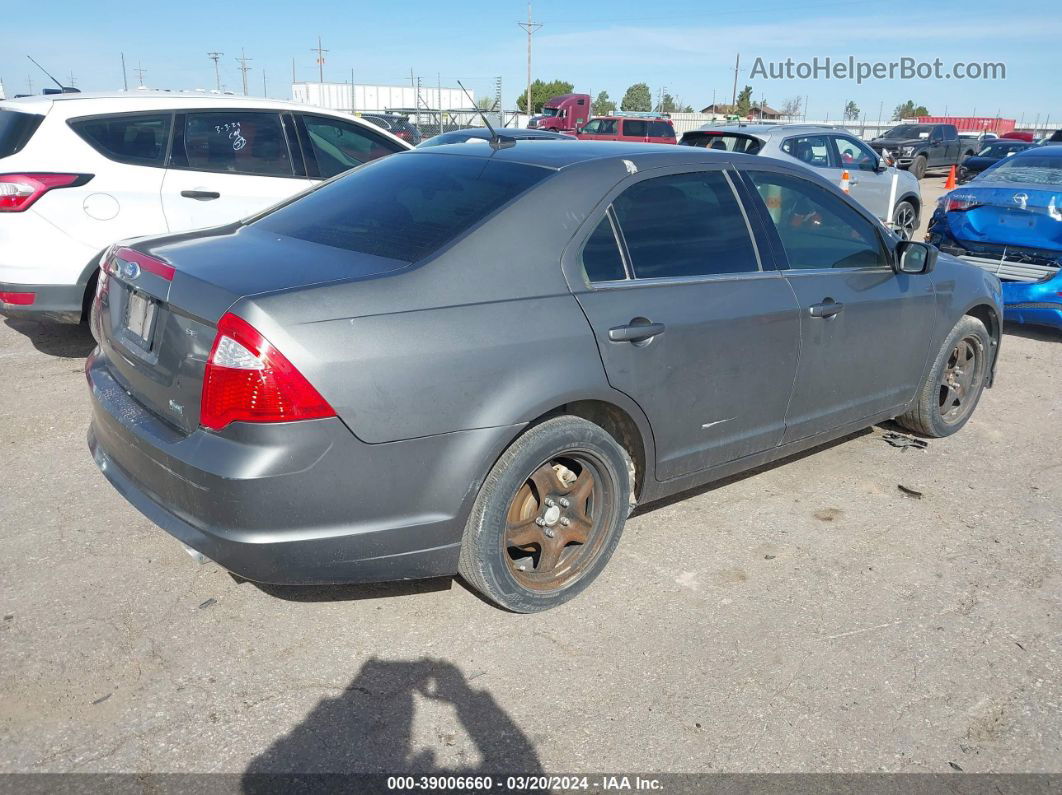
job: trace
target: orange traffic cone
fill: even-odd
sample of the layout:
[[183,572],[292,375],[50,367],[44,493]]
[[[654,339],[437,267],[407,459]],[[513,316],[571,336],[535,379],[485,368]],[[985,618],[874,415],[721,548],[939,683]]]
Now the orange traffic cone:
[[848,193],[850,192],[850,177],[849,173],[847,169],[843,170],[840,182],[840,188],[843,192]]
[[945,184],[944,189],[950,191],[956,187],[956,167],[957,166],[953,165],[950,170]]

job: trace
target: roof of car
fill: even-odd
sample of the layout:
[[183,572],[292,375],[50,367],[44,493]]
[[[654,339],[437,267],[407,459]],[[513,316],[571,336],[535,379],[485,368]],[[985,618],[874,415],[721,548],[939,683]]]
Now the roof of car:
[[829,125],[793,123],[781,124],[743,123],[726,122],[714,124],[710,123],[690,132],[693,133],[728,132],[761,137],[769,137],[775,134],[784,134],[788,135],[801,132],[819,132],[826,131],[847,132],[843,127],[836,127]]
[[419,154],[442,154],[484,158],[543,167],[557,170],[588,161],[607,159],[628,159],[636,169],[636,162],[652,161],[656,165],[663,165],[715,160],[754,161],[752,156],[726,152],[720,152],[692,147],[657,144],[602,141],[588,141],[568,142],[560,140],[527,142],[518,140],[511,146],[498,150],[480,146],[472,147],[459,143],[411,150]]
[[1062,146],[1057,146],[1049,145],[1047,146],[1034,144],[1012,156],[1011,160],[1018,158],[1033,157],[1041,157],[1062,158]]
[[187,107],[195,102],[210,106],[238,107],[243,105],[270,108],[299,108],[332,114],[352,116],[348,113],[284,100],[202,91],[174,91],[150,89],[136,91],[88,92],[26,96],[4,101],[0,107],[36,113],[46,113],[55,106],[77,108],[77,112],[94,112],[81,106],[91,104],[150,107],[167,102]]

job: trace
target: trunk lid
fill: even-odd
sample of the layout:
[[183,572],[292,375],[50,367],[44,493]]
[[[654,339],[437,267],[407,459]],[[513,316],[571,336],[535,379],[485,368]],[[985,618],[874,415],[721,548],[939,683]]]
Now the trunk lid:
[[959,189],[948,195],[947,201],[959,200],[972,204],[969,209],[948,211],[945,216],[951,233],[959,242],[1014,246],[1039,249],[1062,250],[1062,190],[1028,188],[1018,185],[1009,187],[970,187]]
[[[243,226],[231,226],[205,232],[135,242],[110,267],[99,310],[99,340],[114,378],[146,409],[187,434],[198,428],[205,366],[215,340],[217,320],[237,301],[248,296],[307,288],[322,284],[366,278],[406,267],[407,263],[289,238]],[[143,251],[163,267],[154,266],[136,254]]]

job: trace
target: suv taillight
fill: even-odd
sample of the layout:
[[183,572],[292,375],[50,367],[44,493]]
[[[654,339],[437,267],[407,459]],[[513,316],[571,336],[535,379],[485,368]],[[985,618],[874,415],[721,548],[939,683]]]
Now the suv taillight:
[[33,173],[17,173],[15,174],[0,174],[0,212],[21,212],[27,209],[49,190],[82,185],[89,181],[93,175],[83,174]]
[[206,365],[201,404],[200,425],[211,430],[220,430],[233,422],[267,423],[333,417],[336,412],[289,360],[245,320],[229,312],[220,319],[216,338]]

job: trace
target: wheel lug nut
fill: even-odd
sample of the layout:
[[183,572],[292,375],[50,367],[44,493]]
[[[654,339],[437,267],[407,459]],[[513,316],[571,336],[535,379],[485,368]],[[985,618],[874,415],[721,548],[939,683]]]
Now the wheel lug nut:
[[542,517],[538,517],[535,519],[535,523],[539,526],[545,526],[545,519]]
[[553,538],[555,535],[555,531],[551,528],[546,527],[545,531],[545,535],[549,538]]
[[570,503],[568,499],[562,497],[559,501],[560,506],[566,508],[570,507]]
[[561,525],[566,527],[570,525],[570,521],[567,517],[563,517],[559,520]]
[[552,507],[556,504],[554,500],[550,497],[547,497],[544,501],[544,502],[547,507]]

